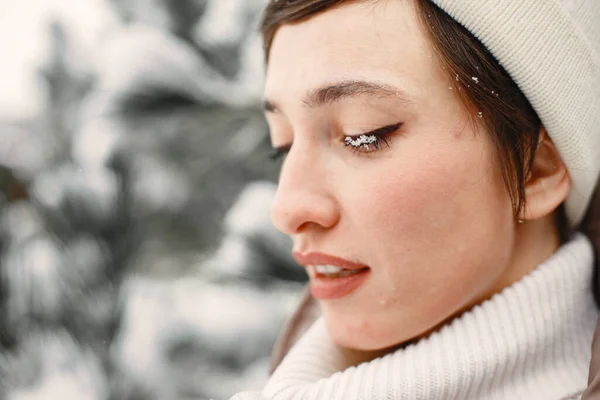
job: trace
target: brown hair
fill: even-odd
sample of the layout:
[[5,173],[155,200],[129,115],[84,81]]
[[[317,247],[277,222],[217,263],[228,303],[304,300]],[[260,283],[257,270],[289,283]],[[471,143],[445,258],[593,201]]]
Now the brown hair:
[[[471,113],[474,122],[481,117],[482,122],[492,135],[501,165],[503,178],[513,205],[515,218],[523,208],[525,184],[538,143],[540,130],[542,126],[540,119],[525,96],[507,72],[479,40],[442,10],[429,0],[417,0],[419,16],[440,58],[442,67],[448,72],[455,90],[463,104]],[[267,63],[272,42],[278,28],[283,25],[299,22],[332,8],[355,0],[271,0],[265,10],[261,27],[264,41],[265,57]],[[598,252],[600,245],[600,197],[598,188],[585,219],[580,228],[594,243],[596,251],[596,262],[599,263]],[[562,204],[557,211],[557,223],[562,243],[568,238],[568,225]]]

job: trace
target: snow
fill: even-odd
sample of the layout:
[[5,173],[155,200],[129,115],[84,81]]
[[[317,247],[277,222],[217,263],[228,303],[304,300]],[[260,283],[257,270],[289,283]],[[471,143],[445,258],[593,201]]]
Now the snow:
[[[47,30],[50,22],[54,20],[62,21],[72,38],[77,40],[76,45],[85,56],[78,59],[79,62],[92,61],[94,53],[90,51],[97,43],[104,31],[117,22],[106,1],[102,0],[24,0],[17,2],[6,1],[0,4],[0,52],[3,56],[3,61],[0,66],[0,119],[26,119],[36,116],[42,111],[46,98],[46,90],[38,75],[38,70],[48,58],[50,49],[49,36]],[[14,39],[18,34],[18,40]]]

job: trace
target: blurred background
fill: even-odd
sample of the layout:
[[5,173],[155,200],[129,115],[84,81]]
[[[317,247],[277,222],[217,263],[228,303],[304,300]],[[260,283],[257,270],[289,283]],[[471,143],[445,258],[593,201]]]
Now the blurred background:
[[263,58],[257,26],[264,0],[0,0],[0,259],[0,400],[157,400],[228,399],[234,392],[260,388],[267,378],[271,348],[281,326],[299,301],[306,277],[290,256],[291,242],[270,225],[269,210],[279,166],[269,159],[270,145],[262,112]]

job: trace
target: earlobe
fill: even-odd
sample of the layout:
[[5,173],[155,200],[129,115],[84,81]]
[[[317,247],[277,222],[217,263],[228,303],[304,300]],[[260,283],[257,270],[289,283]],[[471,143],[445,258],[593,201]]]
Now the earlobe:
[[541,218],[552,213],[566,198],[571,187],[571,180],[567,169],[556,147],[547,134],[546,130],[542,127],[540,134],[540,140],[534,158],[531,170],[525,183],[525,206],[520,216],[520,220],[531,220]]

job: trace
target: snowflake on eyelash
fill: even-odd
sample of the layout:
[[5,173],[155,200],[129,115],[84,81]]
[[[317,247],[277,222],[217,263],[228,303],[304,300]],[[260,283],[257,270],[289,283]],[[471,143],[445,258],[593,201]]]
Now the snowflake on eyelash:
[[351,146],[355,148],[359,148],[363,146],[368,149],[368,144],[374,143],[377,142],[377,137],[374,135],[360,135],[356,140],[352,140],[352,138],[347,136],[345,139],[345,145],[347,146]]

